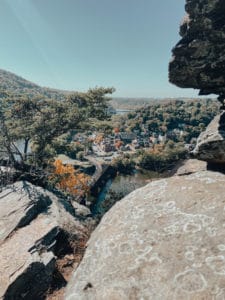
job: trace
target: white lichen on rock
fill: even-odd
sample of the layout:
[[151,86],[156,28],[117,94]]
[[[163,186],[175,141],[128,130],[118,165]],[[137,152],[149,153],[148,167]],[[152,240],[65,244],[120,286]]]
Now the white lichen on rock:
[[225,273],[224,244],[225,234],[223,226],[225,214],[224,209],[225,202],[224,193],[225,175],[219,173],[207,171],[202,171],[189,175],[177,176],[153,182],[144,187],[133,192],[115,205],[103,218],[100,224],[93,233],[89,242],[85,256],[80,266],[74,274],[66,293],[65,300],[78,299],[94,299],[98,300],[105,299],[184,299],[211,299],[221,295],[225,282]]

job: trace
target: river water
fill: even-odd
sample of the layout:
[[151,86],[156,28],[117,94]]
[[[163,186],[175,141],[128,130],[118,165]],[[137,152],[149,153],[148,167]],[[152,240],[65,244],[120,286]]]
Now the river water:
[[95,203],[91,207],[91,212],[95,215],[103,216],[105,212],[107,212],[115,203],[134,190],[143,186],[154,180],[164,177],[162,176],[164,175],[153,172],[142,170],[135,170],[133,175],[118,175],[114,178],[110,178],[102,189],[93,203]]
[[116,109],[116,114],[119,115],[123,115],[133,111],[134,110],[124,109]]

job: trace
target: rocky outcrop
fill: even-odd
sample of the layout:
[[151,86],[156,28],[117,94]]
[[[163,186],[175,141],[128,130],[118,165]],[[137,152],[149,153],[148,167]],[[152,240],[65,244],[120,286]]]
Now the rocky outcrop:
[[181,26],[180,34],[182,38],[178,43],[173,50],[173,57],[169,67],[169,76],[170,82],[175,84],[180,87],[200,89],[200,95],[206,95],[212,93],[220,95],[220,100],[225,99],[225,4],[224,0],[186,0],[186,5],[185,7],[187,14]]
[[222,113],[214,118],[208,126],[205,131],[201,133],[197,141],[197,144],[193,152],[194,156],[199,159],[202,160],[206,161],[212,164],[220,164],[224,166],[225,164],[225,112],[223,111]]
[[183,162],[182,164],[176,172],[175,175],[176,175],[180,176],[187,175],[198,172],[199,171],[203,171],[207,170],[207,164],[206,162],[195,159],[188,159],[188,160]]
[[72,205],[75,211],[75,215],[82,218],[82,217],[85,218],[89,217],[91,214],[91,212],[89,208],[83,205],[79,204],[79,203],[74,201],[73,203],[72,201]]
[[39,187],[35,187],[25,182],[21,182],[14,185],[4,189],[1,194],[0,207],[0,243],[6,239],[14,230],[27,225],[40,213],[48,208],[52,203],[51,197],[47,193],[43,193],[43,190]]
[[225,295],[224,287],[225,283],[225,219],[224,215],[225,203],[224,193],[225,175],[209,171],[198,171],[189,175],[177,176],[152,182],[144,187],[133,192],[116,204],[103,218],[100,224],[92,235],[82,262],[68,285],[65,300],[86,299],[98,300],[159,299],[223,299]]
[[[25,299],[44,299],[46,293],[51,287],[57,283],[57,288],[66,284],[66,280],[57,268],[57,261],[67,255],[74,254],[79,243],[87,239],[88,235],[88,229],[81,223],[80,219],[75,217],[73,207],[62,198],[58,197],[42,188],[34,186],[26,182],[18,182],[5,188],[0,195],[0,256],[1,260],[0,269],[0,299],[10,300]],[[72,267],[73,262],[73,258],[70,262]]]
[[[187,13],[180,28],[181,39],[173,50],[173,57],[169,67],[169,76],[170,82],[175,84],[180,87],[200,89],[200,95],[205,95],[213,93],[219,95],[218,99],[222,104],[222,110],[225,106],[224,100],[225,98],[225,4],[224,0],[186,0],[185,8]],[[198,139],[197,145],[193,152],[194,156],[198,159],[206,161],[211,164],[225,164],[225,112],[223,111],[220,115],[216,117]]]

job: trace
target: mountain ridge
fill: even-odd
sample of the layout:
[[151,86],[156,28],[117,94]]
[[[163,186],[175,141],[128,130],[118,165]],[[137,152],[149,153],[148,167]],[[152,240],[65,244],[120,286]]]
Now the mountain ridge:
[[9,71],[2,69],[0,69],[0,89],[4,91],[7,91],[15,95],[18,95],[25,94],[32,97],[34,96],[41,95],[39,94],[46,96],[44,97],[59,99],[57,100],[61,100],[65,99],[66,95],[73,92],[74,91],[66,91],[52,88],[48,87],[43,87],[26,79],[21,76]]
[[[75,91],[63,90],[42,86],[41,86],[26,79],[21,76],[9,71],[0,68],[0,90],[3,91],[8,92],[14,95],[19,95],[23,94],[32,97],[39,95],[44,95],[42,96],[52,99],[63,100],[71,93],[77,92]],[[167,103],[172,101],[179,100],[188,101],[199,100],[199,98],[187,98],[183,97],[167,98],[145,97],[112,97],[110,104],[113,108],[118,109],[137,109],[141,107],[146,106]]]

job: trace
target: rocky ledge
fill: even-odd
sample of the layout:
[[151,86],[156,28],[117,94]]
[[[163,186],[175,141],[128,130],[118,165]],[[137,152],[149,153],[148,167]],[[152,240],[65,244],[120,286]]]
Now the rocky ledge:
[[68,286],[65,298],[66,300],[81,299],[111,300],[118,299],[122,300],[133,299],[222,299],[225,295],[225,208],[225,200],[222,196],[224,192],[225,178],[223,174],[205,170],[203,164],[199,165],[201,171],[197,171],[199,162],[192,162],[183,167],[182,176],[175,176],[150,183],[144,187],[133,192],[115,205],[103,218],[100,224],[91,236],[85,255]]
[[197,140],[197,144],[192,154],[197,158],[201,160],[206,161],[210,164],[220,168],[221,169],[225,170],[224,165],[225,167],[225,111],[223,111],[213,119],[204,132],[201,133]]
[[186,4],[185,8],[187,13],[181,25],[180,34],[182,38],[174,48],[173,51],[173,57],[169,67],[169,74],[170,82],[175,84],[180,87],[200,89],[200,95],[206,95],[212,93],[220,95],[222,101],[225,97],[225,17],[225,4],[224,0],[186,0]]
[[[5,188],[0,194],[0,256],[1,260],[0,269],[0,299],[8,300],[27,299],[45,299],[47,294],[66,285],[68,279],[67,274],[74,269],[81,258],[85,247],[85,243],[89,235],[88,227],[84,220],[82,214],[80,217],[67,201],[42,188],[33,185],[27,182],[18,182]],[[81,208],[78,209],[82,212]]]

